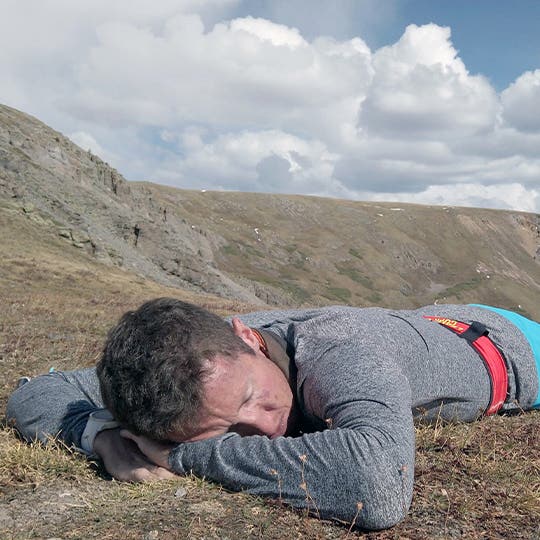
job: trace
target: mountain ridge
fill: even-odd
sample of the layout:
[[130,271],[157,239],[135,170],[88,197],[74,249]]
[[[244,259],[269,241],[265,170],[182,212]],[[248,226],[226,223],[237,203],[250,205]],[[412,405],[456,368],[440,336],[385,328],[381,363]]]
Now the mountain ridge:
[[440,207],[398,203],[373,203],[293,195],[185,190],[144,182],[127,182],[120,173],[93,154],[78,147],[66,137],[31,116],[0,105],[0,212],[8,208],[25,216],[34,226],[57,234],[70,248],[79,250],[94,260],[123,268],[169,286],[210,293],[256,305],[309,306],[337,303],[360,305],[386,305],[397,308],[412,307],[431,302],[479,302],[497,304],[540,319],[540,214],[476,208]]

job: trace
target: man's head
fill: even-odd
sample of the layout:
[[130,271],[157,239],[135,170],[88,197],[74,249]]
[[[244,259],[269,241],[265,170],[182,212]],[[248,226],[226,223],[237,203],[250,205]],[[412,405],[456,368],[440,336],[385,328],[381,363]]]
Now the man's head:
[[232,326],[216,315],[194,305],[170,298],[161,298],[143,304],[138,310],[126,313],[109,334],[97,371],[105,404],[122,424],[134,432],[159,440],[199,440],[231,431],[245,435],[258,433],[273,436],[283,435],[293,422],[291,413],[293,400],[287,379],[279,369],[260,352],[257,339],[251,330],[235,318]]

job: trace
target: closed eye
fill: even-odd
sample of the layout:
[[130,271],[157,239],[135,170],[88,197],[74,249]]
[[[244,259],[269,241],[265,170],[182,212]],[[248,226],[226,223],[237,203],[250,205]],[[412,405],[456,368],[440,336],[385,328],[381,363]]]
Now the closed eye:
[[253,390],[251,386],[249,387],[248,387],[247,391],[241,405],[242,408],[245,405],[252,399],[253,395]]
[[251,425],[241,423],[237,423],[230,426],[227,432],[230,433],[235,433],[241,436],[260,435],[266,435],[265,433]]

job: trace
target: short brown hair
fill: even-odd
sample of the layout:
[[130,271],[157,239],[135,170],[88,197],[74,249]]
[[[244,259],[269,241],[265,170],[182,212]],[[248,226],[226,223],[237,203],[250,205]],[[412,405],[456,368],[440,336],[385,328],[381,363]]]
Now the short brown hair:
[[219,355],[232,358],[241,353],[253,354],[253,350],[234,334],[231,325],[218,316],[198,306],[171,298],[158,298],[145,303],[135,311],[125,313],[117,325],[110,331],[97,367],[102,396],[107,407],[122,425],[137,434],[142,434],[156,440],[167,440],[170,431],[187,431],[196,424],[202,401],[202,385],[212,359]]

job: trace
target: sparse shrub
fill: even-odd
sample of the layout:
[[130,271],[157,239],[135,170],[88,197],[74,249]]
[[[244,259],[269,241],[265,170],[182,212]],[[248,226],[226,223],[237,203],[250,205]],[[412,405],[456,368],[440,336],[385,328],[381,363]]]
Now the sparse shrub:
[[221,250],[224,254],[232,256],[236,256],[240,255],[240,251],[236,245],[228,244],[221,247]]
[[327,287],[325,297],[331,299],[336,299],[342,302],[347,303],[350,299],[352,295],[351,291],[349,289],[340,287]]
[[359,271],[355,268],[343,266],[339,267],[337,266],[338,273],[341,275],[345,275],[357,283],[369,289],[373,289],[374,285],[369,277],[364,275]]

